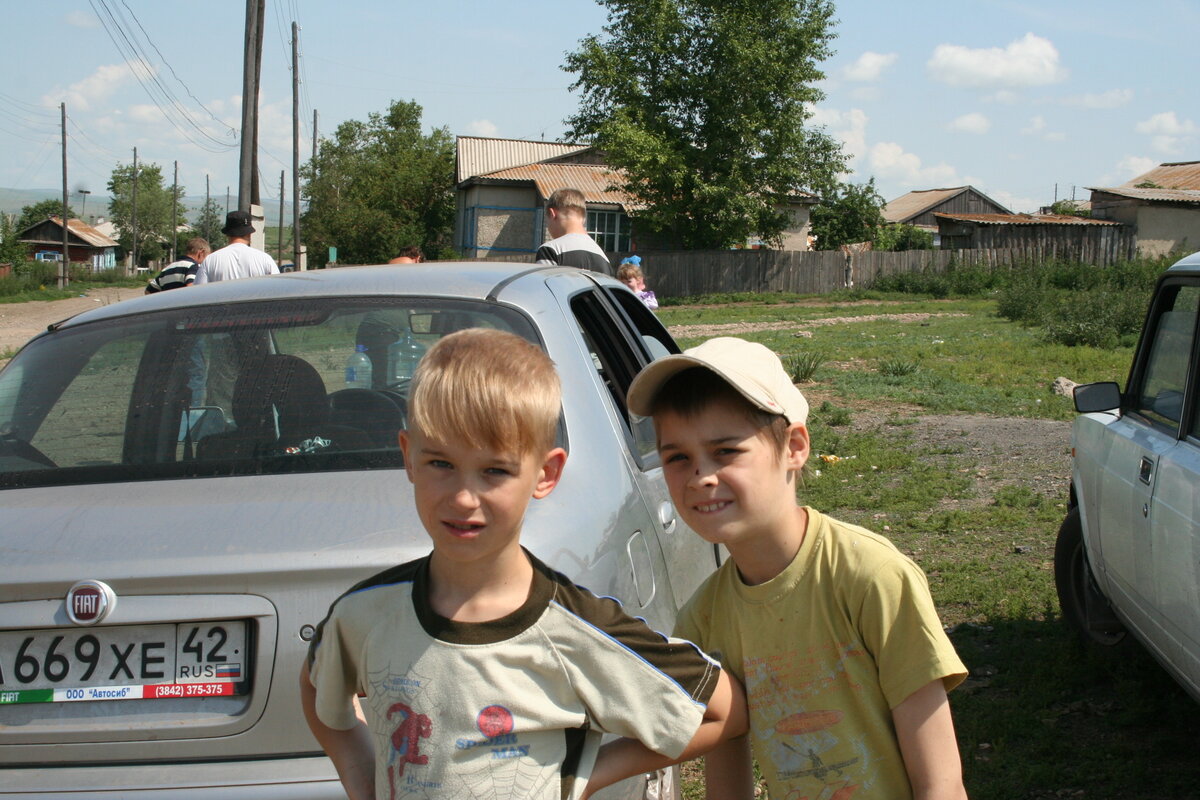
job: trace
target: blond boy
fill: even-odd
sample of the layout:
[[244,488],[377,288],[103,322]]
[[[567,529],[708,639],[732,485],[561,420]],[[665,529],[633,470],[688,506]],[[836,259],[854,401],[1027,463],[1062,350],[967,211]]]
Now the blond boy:
[[[665,475],[674,505],[684,520],[706,541],[726,546],[731,558],[693,596],[680,616],[675,632],[714,654],[745,684],[750,710],[749,740],[773,798],[907,798],[961,800],[966,797],[947,693],[967,674],[943,631],[922,571],[883,537],[797,504],[795,477],[809,457],[808,404],[769,348],[734,338],[719,338],[649,365],[629,387],[629,408],[636,414],[653,416]],[[744,737],[721,746],[705,759],[709,798],[750,798],[752,780],[747,742]]]
[[[553,364],[541,349],[515,335],[474,328],[447,336],[429,350],[415,375],[409,428],[400,441],[418,515],[432,541],[432,554],[366,579],[334,602],[314,641],[300,680],[305,713],[315,736],[332,759],[350,798],[456,797],[582,798],[604,785],[693,756],[745,731],[744,702],[727,675],[689,643],[666,639],[622,612],[616,601],[596,597],[547,567],[519,545],[521,526],[529,501],[549,496],[562,474],[567,454],[555,442],[562,395]],[[597,751],[604,731],[635,738],[618,740]],[[358,720],[351,699],[359,695],[367,724]]]

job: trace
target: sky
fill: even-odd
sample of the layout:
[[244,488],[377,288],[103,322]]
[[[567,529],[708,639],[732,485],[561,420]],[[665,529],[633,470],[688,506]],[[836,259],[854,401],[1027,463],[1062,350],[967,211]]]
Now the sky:
[[[1014,212],[1030,212],[1057,199],[1088,199],[1087,186],[1116,186],[1162,162],[1200,160],[1200,92],[1194,82],[1200,67],[1200,0],[907,0],[836,0],[834,55],[822,64],[824,100],[812,107],[812,122],[842,142],[854,184],[873,178],[885,201],[913,190],[972,185]],[[84,189],[103,196],[114,165],[138,160],[159,164],[169,182],[175,161],[188,195],[203,196],[207,176],[214,198],[237,193],[245,0],[44,0],[36,3],[7,0],[2,7],[6,24],[5,67],[0,78],[0,188],[61,190],[60,103],[67,104],[68,184],[77,213]],[[414,100],[423,107],[426,128],[445,127],[451,134],[562,141],[566,119],[580,102],[561,64],[584,36],[601,33],[607,12],[594,0],[342,0],[267,0],[260,101],[260,169],[262,202],[278,201],[281,170],[290,200],[292,153],[291,22],[300,25],[301,160],[310,156],[315,109],[319,136],[331,135],[339,123],[385,111],[392,100]],[[125,55],[136,48],[145,58],[129,63]],[[104,212],[88,204],[88,217]]]

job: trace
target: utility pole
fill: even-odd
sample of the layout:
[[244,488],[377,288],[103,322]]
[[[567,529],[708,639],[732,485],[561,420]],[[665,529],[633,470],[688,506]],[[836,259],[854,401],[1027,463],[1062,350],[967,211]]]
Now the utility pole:
[[280,178],[280,196],[279,219],[278,244],[278,260],[281,264],[283,260],[283,244],[284,222],[284,204],[285,172],[281,169]]
[[62,187],[63,197],[61,217],[62,225],[62,259],[59,265],[59,271],[57,283],[58,288],[65,288],[69,283],[69,246],[68,181],[67,140],[65,102],[60,104],[61,116],[62,160]]
[[299,271],[301,267],[300,213],[299,207],[300,195],[299,172],[300,166],[299,143],[300,139],[299,96],[298,27],[294,20],[292,26],[293,115],[293,200],[292,229],[293,251],[293,269]]
[[316,161],[318,153],[318,111],[314,108],[313,113],[312,136],[313,136],[312,145],[312,150],[311,154],[314,164],[314,174],[316,167]]
[[92,191],[84,189],[79,189],[78,192],[82,197],[81,206],[81,212],[80,217],[86,224],[87,220],[85,212],[86,212],[86,201],[87,197]]
[[251,206],[260,203],[257,168],[258,114],[257,114],[265,0],[246,0],[246,28],[244,46],[241,141],[238,205],[239,210],[249,211]]
[[138,179],[137,156],[137,148],[133,147],[132,183],[131,212],[132,262],[132,266],[135,275],[138,267],[137,212],[137,187]]
[[176,259],[178,226],[177,223],[178,216],[177,212],[178,198],[178,162],[174,161],[174,168],[173,186],[172,197],[172,214],[171,218],[172,234],[172,242],[170,262],[167,263],[173,263]]

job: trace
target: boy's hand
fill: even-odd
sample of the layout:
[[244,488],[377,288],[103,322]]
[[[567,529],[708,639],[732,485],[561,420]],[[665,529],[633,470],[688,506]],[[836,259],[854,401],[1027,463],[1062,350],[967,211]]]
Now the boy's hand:
[[961,762],[949,704],[942,680],[937,679],[917,690],[893,709],[892,715],[901,751],[912,788],[914,800],[966,800],[967,796],[962,780]]
[[588,784],[586,796],[599,789],[635,775],[652,772],[702,755],[730,738],[742,736],[748,730],[748,716],[744,691],[740,683],[731,677],[726,670],[722,670],[715,688],[708,702],[702,722],[684,751],[675,759],[652,751],[640,742],[629,738],[619,739],[601,747]]
[[306,720],[315,737],[336,768],[341,782],[350,800],[375,800],[375,759],[368,729],[362,719],[353,729],[341,730],[328,727],[316,715],[316,690],[311,680],[307,663],[302,666],[300,677],[301,701]]

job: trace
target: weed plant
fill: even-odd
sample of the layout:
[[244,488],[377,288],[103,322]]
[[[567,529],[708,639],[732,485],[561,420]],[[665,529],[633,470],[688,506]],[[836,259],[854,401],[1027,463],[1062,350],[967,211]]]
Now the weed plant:
[[826,360],[824,354],[812,350],[785,355],[782,359],[785,369],[794,383],[801,383],[811,380],[819,368],[823,365]]

